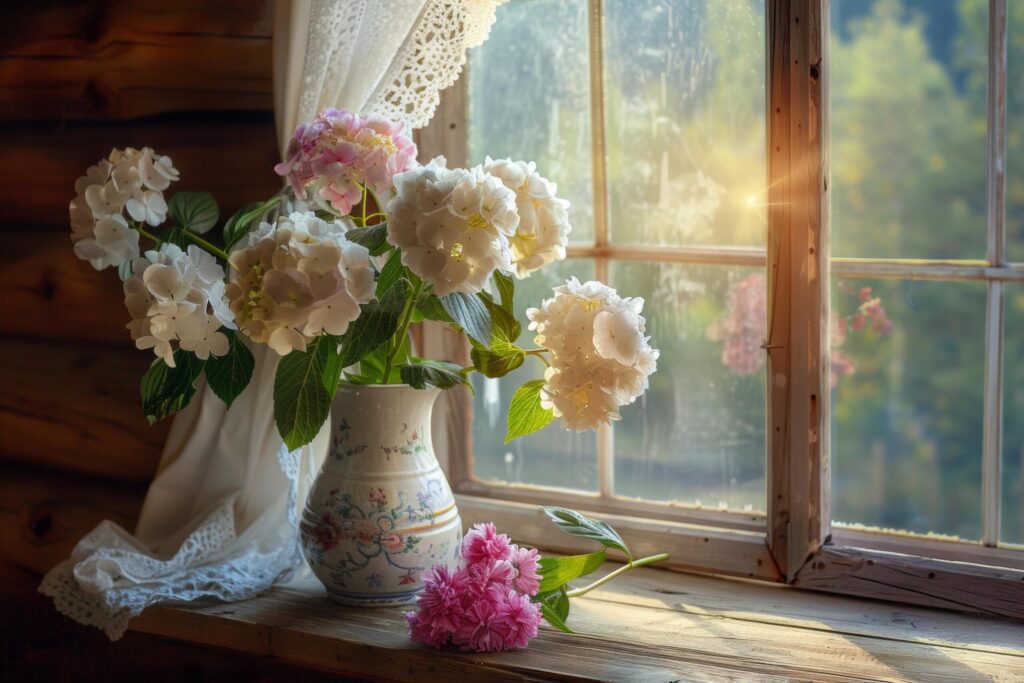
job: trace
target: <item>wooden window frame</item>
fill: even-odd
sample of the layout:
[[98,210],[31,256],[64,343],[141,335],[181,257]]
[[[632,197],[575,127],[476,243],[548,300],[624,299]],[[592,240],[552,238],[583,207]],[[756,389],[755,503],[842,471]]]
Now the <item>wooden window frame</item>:
[[[1003,307],[1004,282],[1024,282],[1024,265],[1005,262],[1004,192],[1006,41],[1006,0],[990,0],[988,121],[988,249],[985,261],[941,261],[829,258],[828,0],[766,0],[768,212],[767,249],[612,246],[608,238],[607,198],[602,135],[594,135],[595,240],[592,245],[570,247],[569,257],[594,259],[597,278],[606,278],[609,258],[766,267],[768,279],[767,391],[767,512],[753,513],[613,498],[609,430],[598,431],[599,490],[593,494],[534,486],[486,484],[472,477],[471,400],[466,392],[445,392],[435,414],[435,437],[465,522],[494,521],[524,542],[571,553],[587,546],[552,532],[538,504],[555,502],[585,510],[614,524],[640,553],[670,552],[670,568],[788,583],[798,587],[947,608],[1024,618],[1024,552],[998,547]],[[830,523],[829,336],[829,286],[831,276],[986,281],[987,287],[985,418],[982,485],[984,494],[982,544],[872,532],[837,526]],[[452,165],[464,165],[468,159],[466,78],[445,92],[432,124],[419,132],[419,146],[426,155],[445,154]],[[603,130],[602,0],[589,0],[592,131]],[[432,323],[419,339],[428,355],[469,356],[459,337]]]

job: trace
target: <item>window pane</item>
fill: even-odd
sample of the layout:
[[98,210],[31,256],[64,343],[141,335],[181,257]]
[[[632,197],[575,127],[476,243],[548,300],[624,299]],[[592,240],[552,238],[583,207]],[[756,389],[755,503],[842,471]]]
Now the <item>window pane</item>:
[[633,405],[624,407],[614,430],[615,492],[620,495],[746,510],[765,508],[765,418],[764,351],[759,347],[765,335],[766,306],[764,269],[622,261],[611,263],[611,281],[621,293],[644,297],[648,333],[661,353],[658,371],[652,376],[650,389]]
[[765,237],[765,52],[763,0],[638,0],[605,3],[605,90],[612,240],[624,244],[764,245]]
[[959,2],[952,0],[835,0],[831,5],[831,103],[832,253],[836,257],[983,259],[986,251],[987,1]]
[[1024,6],[1019,2],[1008,2],[1007,7],[1007,33],[1008,45],[1006,139],[1007,154],[1006,201],[1007,258],[1012,261],[1024,263]]
[[1006,286],[1005,299],[1004,371],[1003,442],[1002,483],[1003,487],[1001,540],[1011,543],[1024,544],[1024,284],[1010,284]]
[[987,286],[979,282],[890,281],[837,279],[833,281],[832,368],[833,394],[832,436],[833,518],[841,522],[926,533],[931,532],[975,539],[980,537],[980,511],[985,307]]
[[469,86],[469,152],[471,163],[483,162],[485,156],[536,161],[541,174],[558,184],[560,196],[571,201],[572,242],[589,242],[593,241],[593,209],[589,93],[587,0],[520,0],[500,5],[489,38],[483,45],[470,51]]
[[[507,445],[503,443],[506,430],[508,406],[514,392],[526,382],[543,377],[544,365],[536,358],[528,358],[523,366],[501,379],[488,379],[475,372],[471,375],[475,392],[473,430],[474,474],[478,479],[555,486],[591,491],[597,491],[596,438],[594,432],[578,433],[564,430],[557,420],[539,432],[520,438]],[[551,265],[538,271],[526,280],[516,280],[515,308],[524,329],[517,343],[524,348],[533,348],[535,332],[527,330],[526,308],[540,305],[541,301],[552,296],[552,289],[573,274],[583,281],[595,278],[593,261],[571,260]]]

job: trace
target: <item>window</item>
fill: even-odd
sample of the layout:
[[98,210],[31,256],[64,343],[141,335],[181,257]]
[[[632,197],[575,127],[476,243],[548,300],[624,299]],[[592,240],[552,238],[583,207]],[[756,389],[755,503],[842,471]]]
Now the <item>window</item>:
[[[611,428],[582,436],[553,427],[506,447],[502,443],[506,405],[514,388],[542,368],[525,367],[506,380],[478,380],[472,404],[449,410],[452,478],[470,518],[505,515],[529,541],[536,503],[556,500],[615,517],[640,542],[669,547],[678,566],[931,604],[959,603],[1001,614],[1024,615],[1024,286],[1024,182],[1015,173],[1024,154],[1012,124],[1023,112],[1013,69],[1024,34],[1024,12],[1002,0],[514,0],[501,6],[490,40],[470,55],[467,75],[446,95],[436,120],[420,139],[426,151],[474,164],[484,152],[534,160],[574,204],[570,259],[519,284],[517,308],[534,305],[561,279],[597,277],[628,294],[643,296],[653,342],[663,351],[650,391]],[[964,598],[965,580],[1001,587]]]

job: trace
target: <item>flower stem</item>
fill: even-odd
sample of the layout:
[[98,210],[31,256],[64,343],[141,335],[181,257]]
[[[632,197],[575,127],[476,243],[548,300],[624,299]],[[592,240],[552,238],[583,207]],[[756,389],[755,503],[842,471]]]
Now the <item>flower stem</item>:
[[142,228],[142,223],[137,223],[132,226],[143,236],[149,239],[155,243],[159,243],[159,238]]
[[228,261],[230,257],[228,253],[195,234],[187,230],[183,230],[185,237],[210,253],[221,258],[225,261]]
[[402,344],[408,331],[415,305],[423,286],[423,281],[419,280],[413,288],[405,303],[404,307],[399,320],[399,326],[393,339],[393,348],[388,352],[383,371],[382,383],[387,384],[395,357]]
[[576,597],[580,597],[610,581],[629,570],[633,568],[660,562],[668,559],[669,554],[661,553],[632,561],[605,576],[582,588],[567,591],[566,595],[570,598]]

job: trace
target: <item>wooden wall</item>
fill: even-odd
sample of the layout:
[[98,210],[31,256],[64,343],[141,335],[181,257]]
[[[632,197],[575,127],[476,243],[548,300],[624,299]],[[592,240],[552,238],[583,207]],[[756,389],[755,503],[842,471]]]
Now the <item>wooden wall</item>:
[[281,186],[271,167],[278,159],[272,109],[272,44],[273,0],[78,1],[5,3],[0,29],[0,288],[0,562],[39,574],[66,556],[78,538],[105,517],[132,527],[169,425],[148,426],[139,406],[138,381],[152,357],[135,349],[124,326],[127,321],[119,279],[114,271],[97,272],[72,254],[67,211],[75,179],[113,147],[149,146],[173,159],[183,178],[172,190],[210,190],[226,218],[244,203],[269,196]]

